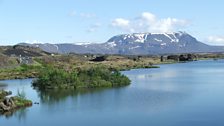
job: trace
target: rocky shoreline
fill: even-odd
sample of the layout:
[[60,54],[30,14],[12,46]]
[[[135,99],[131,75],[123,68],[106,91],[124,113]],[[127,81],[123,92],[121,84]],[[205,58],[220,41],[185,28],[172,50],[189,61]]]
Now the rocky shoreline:
[[24,98],[18,97],[20,96],[16,96],[8,97],[13,94],[11,93],[13,92],[9,91],[0,90],[0,114],[4,114],[7,113],[12,112],[20,108],[31,106],[32,106],[32,101],[28,100]]

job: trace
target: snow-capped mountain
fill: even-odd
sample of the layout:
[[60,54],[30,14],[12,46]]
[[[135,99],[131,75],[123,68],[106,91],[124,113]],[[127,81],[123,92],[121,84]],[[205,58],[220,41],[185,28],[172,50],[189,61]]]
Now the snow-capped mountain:
[[148,54],[154,54],[177,53],[183,53],[206,52],[222,52],[224,51],[223,47],[218,47],[210,46],[198,41],[197,39],[190,35],[185,32],[173,32],[171,33],[138,33],[128,34],[118,35],[111,38],[106,42],[105,43],[97,44],[31,44],[33,45],[28,44],[29,46],[33,46],[38,47],[44,50],[44,51],[56,53],[91,53],[112,54],[125,54],[129,55]]

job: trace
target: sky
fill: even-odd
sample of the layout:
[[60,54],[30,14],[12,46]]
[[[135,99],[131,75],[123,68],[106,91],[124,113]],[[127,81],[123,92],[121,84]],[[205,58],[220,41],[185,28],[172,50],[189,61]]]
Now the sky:
[[12,45],[23,42],[32,43],[88,43],[86,42],[99,43],[106,42],[110,37],[120,34],[154,32],[159,33],[185,31],[198,39],[198,40],[211,45],[224,45],[224,17],[222,14],[224,11],[224,0],[212,0],[214,1],[206,0],[0,0],[0,45]]

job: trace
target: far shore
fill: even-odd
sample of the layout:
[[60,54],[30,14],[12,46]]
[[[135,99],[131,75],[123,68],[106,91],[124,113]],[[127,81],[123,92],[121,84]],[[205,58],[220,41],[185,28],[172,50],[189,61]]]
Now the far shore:
[[[224,55],[218,54],[194,54],[195,57],[194,57],[189,60],[183,61],[179,61],[178,56],[182,55],[181,54],[177,55],[172,55],[171,59],[167,59],[167,56],[162,58],[161,56],[143,56],[109,55],[79,55],[72,54],[68,55],[56,55],[52,56],[50,55],[48,56],[32,57],[32,62],[28,64],[20,64],[16,63],[12,64],[7,64],[3,66],[0,66],[0,80],[21,79],[36,78],[39,76],[40,70],[45,68],[45,67],[50,65],[55,67],[57,68],[61,68],[67,71],[76,69],[77,70],[92,68],[101,66],[106,68],[110,70],[116,70],[121,71],[133,69],[146,68],[148,69],[153,68],[159,68],[160,63],[161,64],[171,64],[191,61],[200,60],[207,60],[212,59],[216,60],[224,58]],[[16,60],[16,58],[14,57],[9,57],[10,60]]]

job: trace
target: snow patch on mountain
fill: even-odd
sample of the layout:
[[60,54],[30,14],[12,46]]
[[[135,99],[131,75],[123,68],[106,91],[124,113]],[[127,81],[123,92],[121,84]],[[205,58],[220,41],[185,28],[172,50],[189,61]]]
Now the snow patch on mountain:
[[133,34],[133,36],[137,39],[134,41],[144,43],[145,39],[144,35],[145,37],[145,34]]
[[87,45],[92,44],[94,43],[86,42],[79,42],[77,43],[72,44],[75,45]]
[[53,46],[55,46],[56,50],[59,50],[59,47],[58,46],[54,44]]
[[159,44],[162,46],[166,46],[168,44],[164,43]]
[[107,45],[112,48],[113,47],[117,46],[118,45],[114,42],[108,42]]
[[142,47],[140,46],[134,46],[136,47],[131,47],[129,48],[130,50]]
[[154,38],[155,41],[162,42],[162,40],[160,39]]
[[173,35],[171,34],[164,33],[163,35],[164,35],[172,41],[170,42],[175,42],[175,39],[172,39],[170,35]]

